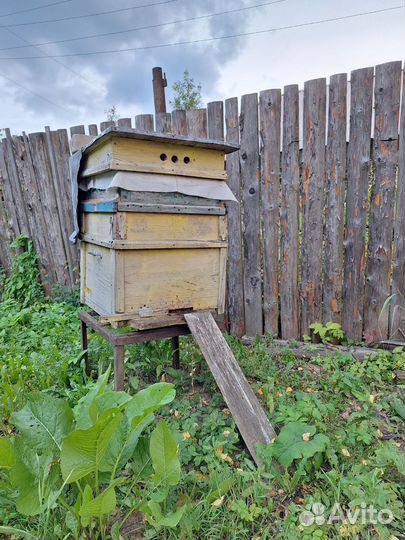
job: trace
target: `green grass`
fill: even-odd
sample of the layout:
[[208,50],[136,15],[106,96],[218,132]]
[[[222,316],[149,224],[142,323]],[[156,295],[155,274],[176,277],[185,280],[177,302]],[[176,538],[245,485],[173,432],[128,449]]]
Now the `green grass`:
[[[267,452],[263,470],[257,471],[239,435],[233,420],[199,351],[190,338],[181,338],[182,370],[174,370],[171,364],[170,340],[128,347],[126,354],[126,375],[129,392],[134,393],[152,383],[163,381],[175,383],[177,394],[176,400],[159,413],[177,433],[182,465],[182,480],[173,497],[188,505],[188,510],[177,528],[157,532],[137,515],[130,515],[121,532],[122,538],[138,538],[133,531],[138,530],[139,538],[222,540],[344,538],[375,539],[402,538],[405,534],[404,511],[404,451],[405,387],[394,379],[395,369],[405,369],[405,354],[398,350],[394,356],[383,353],[362,363],[338,354],[308,362],[296,359],[290,351],[280,355],[272,354],[271,340],[248,347],[233,338],[228,339],[238,361],[278,432],[287,426],[300,424],[315,434],[324,435],[329,442],[306,459],[294,457],[284,470],[277,463],[277,444]],[[5,434],[10,432],[9,416],[23,406],[30,392],[41,391],[67,399],[73,404],[87,392],[89,382],[85,376],[79,338],[78,306],[71,302],[41,301],[22,308],[19,303],[10,299],[0,303],[0,429]],[[299,518],[305,508],[321,502],[327,513],[339,501],[344,511],[360,509],[362,503],[392,510],[395,520],[389,524],[318,524],[302,527]],[[89,353],[94,376],[104,371],[112,359],[112,351],[101,338],[92,334],[89,341]],[[0,524],[32,531],[36,530],[35,518],[23,518],[13,506],[1,504]],[[55,509],[49,523],[49,539],[70,538],[62,509]],[[117,520],[125,515],[134,494],[118,489]]]

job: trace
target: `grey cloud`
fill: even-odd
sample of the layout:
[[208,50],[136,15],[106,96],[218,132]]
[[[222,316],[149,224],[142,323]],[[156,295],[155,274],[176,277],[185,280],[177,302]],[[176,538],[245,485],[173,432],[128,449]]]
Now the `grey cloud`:
[[[208,93],[212,92],[220,74],[221,67],[237,56],[243,43],[243,39],[233,39],[195,45],[178,46],[125,53],[72,57],[59,60],[78,73],[90,72],[103,79],[106,89],[105,97],[97,84],[92,85],[78,77],[51,59],[0,61],[0,71],[20,82],[33,91],[46,97],[81,117],[94,114],[96,110],[102,115],[104,108],[114,104],[123,108],[131,106],[149,113],[152,108],[151,83],[151,68],[156,65],[161,65],[167,73],[170,85],[181,76],[186,67],[197,81],[201,81],[204,90]],[[195,0],[178,0],[165,6],[157,6],[117,14],[32,26],[12,28],[13,31],[34,43],[98,33],[116,31],[146,24],[154,24],[248,5],[247,1],[241,0],[238,4],[216,0],[199,1]],[[208,37],[243,31],[249,18],[248,11],[239,14],[215,17],[197,22],[185,23],[114,36],[33,48],[0,51],[0,56],[26,56],[43,54],[62,54],[142,46]],[[89,0],[84,3],[76,0],[71,3],[42,11],[0,19],[0,24],[61,17],[136,5],[134,1]],[[50,104],[20,89],[15,95],[15,99],[27,109],[41,115],[49,112]],[[24,44],[4,29],[0,29],[0,47]],[[30,0],[21,0],[17,6],[22,9],[31,5]],[[55,109],[54,116],[67,115]],[[137,4],[145,4],[147,0],[138,0]]]

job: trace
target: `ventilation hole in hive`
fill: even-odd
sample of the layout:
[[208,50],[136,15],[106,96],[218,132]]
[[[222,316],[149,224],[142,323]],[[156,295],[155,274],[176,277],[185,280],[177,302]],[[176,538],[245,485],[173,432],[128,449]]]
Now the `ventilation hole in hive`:
[[163,162],[164,161],[167,159],[167,155],[164,153],[163,152],[160,156],[160,158]]
[[178,157],[175,155],[173,155],[171,159],[173,163],[176,163],[178,161]]
[[190,163],[190,159],[187,155],[185,158],[184,156],[184,163],[186,164]]

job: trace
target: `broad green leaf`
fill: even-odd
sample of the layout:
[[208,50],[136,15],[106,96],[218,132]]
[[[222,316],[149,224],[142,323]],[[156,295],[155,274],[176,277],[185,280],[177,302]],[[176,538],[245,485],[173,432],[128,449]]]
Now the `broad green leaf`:
[[117,503],[116,500],[115,490],[113,485],[111,485],[100,494],[94,498],[83,500],[79,513],[82,518],[86,519],[90,519],[94,517],[101,519],[101,517],[112,512],[115,508]]
[[375,456],[373,460],[376,466],[384,469],[390,466],[396,467],[399,473],[405,476],[405,457],[403,453],[391,442],[387,442],[377,448],[375,452]]
[[14,466],[16,461],[16,458],[14,449],[10,439],[5,437],[0,437],[0,468],[4,468],[8,469]]
[[134,428],[146,416],[157,410],[161,407],[173,401],[176,393],[173,384],[165,383],[156,383],[137,393],[128,404],[126,410],[126,414]]
[[52,462],[53,458],[52,453],[46,454],[38,454],[35,449],[31,447],[23,437],[20,437],[15,440],[14,445],[16,456],[16,462],[9,472],[10,481],[12,486],[18,493],[17,497],[15,501],[18,511],[22,514],[30,516],[39,514],[41,510],[42,500],[40,497],[40,486],[46,486],[47,490],[41,490],[41,496],[47,497],[47,496],[60,475],[58,465],[52,466]]
[[222,482],[220,482],[217,487],[218,488],[213,491],[207,496],[207,500],[208,504],[210,504],[216,500],[222,497],[230,490],[233,485],[235,481],[232,477],[224,479]]
[[390,403],[392,410],[397,413],[402,419],[405,419],[405,404],[401,399],[393,397]]
[[[80,506],[79,506],[78,510],[80,516],[80,511],[81,507],[86,505],[87,504],[93,499],[93,495],[91,487],[87,484],[86,484],[85,488],[84,488]],[[84,528],[89,526],[91,521],[91,517],[85,516],[81,516],[81,524]]]
[[149,501],[146,506],[142,508],[152,519],[149,520],[152,525],[157,528],[164,527],[175,528],[180,521],[187,507],[185,505],[181,507],[174,512],[169,514],[163,515],[161,508],[159,504],[153,501]]
[[121,409],[125,408],[125,404],[129,402],[133,398],[125,392],[121,391],[117,391],[109,390],[100,395],[95,398],[95,402],[97,409],[100,414],[112,408],[117,409]]
[[149,451],[149,439],[146,436],[140,437],[138,443],[132,456],[131,470],[140,480],[144,479],[152,474],[153,470],[152,469],[151,459]]
[[17,427],[21,434],[33,449],[48,451],[52,448],[52,451],[60,450],[63,438],[71,431],[73,422],[73,413],[69,406],[65,401],[55,398],[44,393],[38,393],[30,396],[27,404],[23,409],[13,414],[10,421]]
[[129,421],[126,415],[123,415],[115,433],[113,438],[111,440],[104,457],[101,462],[99,470],[103,472],[111,472],[115,468],[119,472],[125,465],[132,456],[134,452],[141,434],[144,429],[154,421],[154,414],[149,414],[141,419],[140,423],[137,424],[135,428],[131,428]]
[[110,374],[111,368],[110,366],[105,373],[100,376],[85,397],[81,398],[74,409],[74,414],[76,421],[76,429],[84,430],[89,428],[94,425],[97,419],[97,406],[94,399],[103,394],[106,388]]
[[313,456],[319,452],[324,452],[331,442],[328,437],[322,434],[316,434],[316,426],[305,424],[298,422],[292,422],[283,427],[274,443],[262,449],[261,454],[265,456],[267,454],[277,459],[279,463],[286,468],[290,466],[295,459],[307,459]]
[[25,464],[20,461],[19,460],[10,471],[10,479],[13,487],[18,490],[18,495],[15,501],[18,512],[27,516],[33,516],[39,514],[41,509],[41,501],[39,497],[39,483],[37,478]]
[[28,531],[12,527],[4,526],[0,526],[0,533],[6,535],[22,535],[35,540],[36,537],[29,532]]
[[80,525],[76,515],[73,511],[68,511],[66,514],[65,518],[65,522],[66,526],[68,529],[72,534],[74,539],[77,540],[79,536],[79,527]]
[[150,452],[152,463],[155,473],[153,479],[156,484],[164,486],[177,485],[180,479],[180,464],[178,454],[178,445],[176,440],[165,421],[160,421],[152,433],[150,440]]
[[98,470],[122,417],[122,413],[116,410],[111,410],[101,415],[94,426],[86,430],[76,430],[72,432],[64,439],[61,454],[61,467],[63,479],[70,483],[74,482]]

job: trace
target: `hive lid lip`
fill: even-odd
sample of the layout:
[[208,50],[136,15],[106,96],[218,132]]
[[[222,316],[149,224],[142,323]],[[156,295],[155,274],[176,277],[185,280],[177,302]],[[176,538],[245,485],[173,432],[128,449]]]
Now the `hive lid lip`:
[[168,143],[210,149],[222,151],[226,154],[239,150],[240,146],[236,144],[223,142],[216,140],[201,138],[196,138],[165,133],[148,132],[129,128],[117,127],[113,126],[106,129],[96,138],[83,149],[83,153],[86,154],[91,150],[96,147],[102,142],[114,136],[120,138],[126,138],[151,141]]

